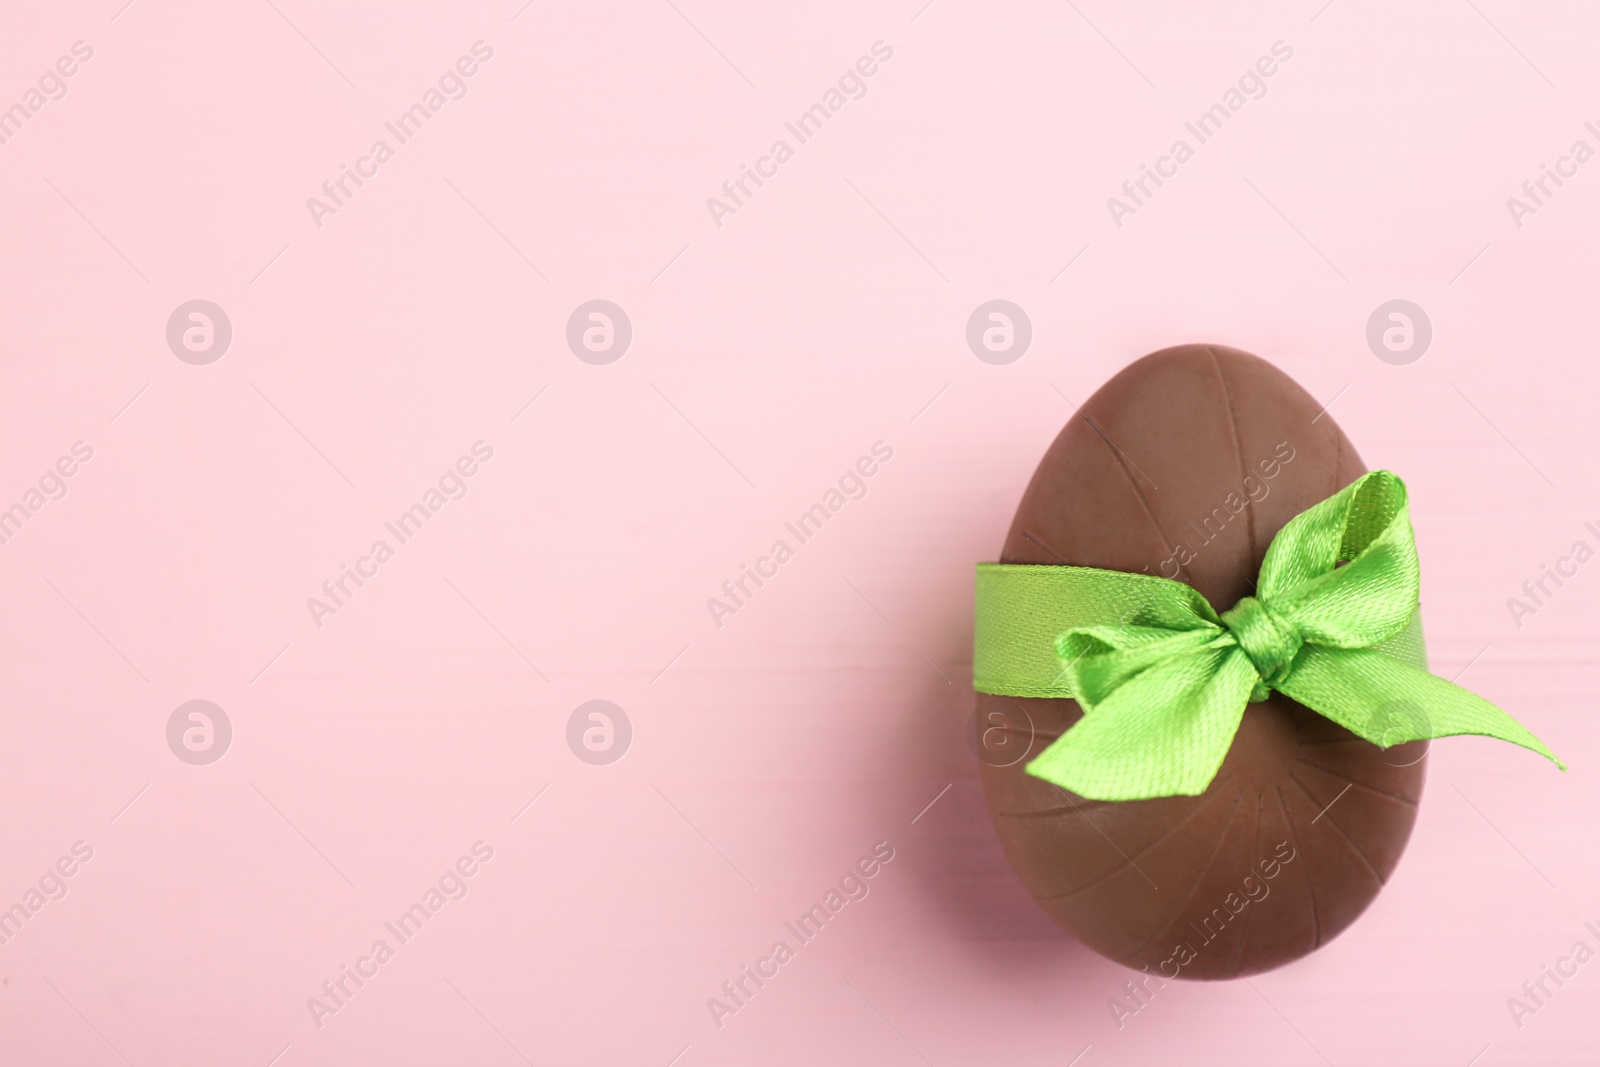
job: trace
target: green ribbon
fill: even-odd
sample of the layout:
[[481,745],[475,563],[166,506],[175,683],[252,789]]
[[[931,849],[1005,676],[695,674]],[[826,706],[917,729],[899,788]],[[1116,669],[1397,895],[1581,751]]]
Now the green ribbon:
[[1513,742],[1565,766],[1531,733],[1494,704],[1427,671],[1418,614],[1419,569],[1404,483],[1390,472],[1377,470],[1295,517],[1276,536],[1265,555],[1256,592],[1220,614],[1191,586],[1153,575],[1068,566],[978,564],[973,687],[986,694],[1077,699],[1085,715],[1027,766],[1027,772],[1086,798],[1114,801],[1201,794],[1215,778],[1247,706],[1276,690],[1380,747],[1429,738],[1474,734]]

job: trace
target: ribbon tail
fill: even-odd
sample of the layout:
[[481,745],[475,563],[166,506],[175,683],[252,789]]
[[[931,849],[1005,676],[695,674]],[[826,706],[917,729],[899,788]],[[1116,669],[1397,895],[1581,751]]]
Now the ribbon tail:
[[1136,800],[1171,795],[1199,795],[1211,784],[1229,749],[1258,676],[1246,656],[1235,644],[1202,648],[1145,670],[1126,680],[1027,766],[1027,772],[1087,799],[1110,801]]
[[1430,673],[1370,649],[1341,649],[1308,644],[1301,650],[1288,677],[1276,689],[1382,748],[1409,741],[1461,735],[1487,736],[1522,746],[1551,760],[1564,771],[1566,767],[1536,736],[1491,702]]

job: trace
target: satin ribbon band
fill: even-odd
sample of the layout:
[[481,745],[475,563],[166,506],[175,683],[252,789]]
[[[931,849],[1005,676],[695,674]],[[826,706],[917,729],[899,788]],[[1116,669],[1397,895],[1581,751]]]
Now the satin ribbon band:
[[1427,671],[1418,612],[1420,576],[1405,487],[1395,474],[1377,470],[1290,520],[1273,540],[1262,565],[1256,592],[1219,615],[1193,587],[1163,577],[1071,566],[978,564],[973,687],[983,693],[1031,697],[1074,697],[1085,715],[1027,766],[1028,772],[1085,797],[1104,801],[1201,794],[1215,777],[1249,704],[1278,691],[1380,747],[1429,738],[1475,733],[1522,745],[1566,767],[1533,735],[1497,706]]

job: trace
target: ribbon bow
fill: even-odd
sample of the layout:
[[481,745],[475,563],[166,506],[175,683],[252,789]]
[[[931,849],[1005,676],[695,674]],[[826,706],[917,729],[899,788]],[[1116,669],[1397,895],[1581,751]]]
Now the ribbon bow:
[[1077,698],[1085,715],[1027,766],[1027,772],[1089,799],[1116,801],[1202,793],[1214,778],[1240,725],[1245,707],[1276,690],[1381,747],[1428,738],[1477,733],[1518,744],[1563,765],[1537,738],[1494,704],[1427,671],[1418,614],[1419,569],[1404,484],[1390,472],[1377,470],[1293,518],[1272,541],[1262,565],[1256,592],[1220,615],[1188,584],[1149,575],[1068,566],[979,564],[977,576],[974,688],[987,694]]

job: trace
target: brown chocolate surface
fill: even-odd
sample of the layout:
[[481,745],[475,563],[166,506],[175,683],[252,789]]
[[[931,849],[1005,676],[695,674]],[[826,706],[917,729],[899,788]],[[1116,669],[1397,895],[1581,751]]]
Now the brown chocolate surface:
[[[1025,764],[1082,716],[1076,701],[976,695],[984,788],[994,823],[1010,862],[1041,907],[1064,929],[1109,959],[1168,978],[1220,979],[1258,973],[1307,954],[1343,931],[1368,906],[1395,868],[1411,832],[1423,785],[1426,741],[1382,750],[1279,694],[1249,706],[1221,771],[1203,795],[1117,803],[1090,802],[1024,773]],[[1074,565],[1162,574],[1195,586],[1220,613],[1251,592],[1267,546],[1287,520],[1353,481],[1367,470],[1333,419],[1295,382],[1260,358],[1222,346],[1190,345],[1155,352],[1124,369],[1088,400],[1051,445],[1020,503],[1000,561]]]

